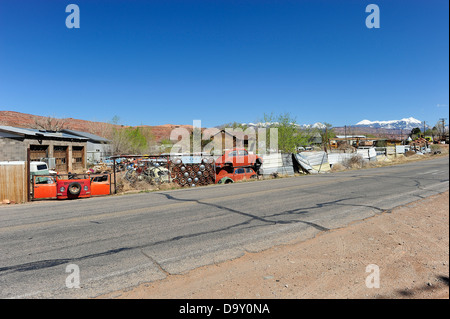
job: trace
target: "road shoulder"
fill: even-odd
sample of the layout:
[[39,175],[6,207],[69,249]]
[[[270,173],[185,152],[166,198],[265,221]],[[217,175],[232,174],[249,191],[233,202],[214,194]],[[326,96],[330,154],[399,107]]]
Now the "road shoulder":
[[181,275],[170,275],[164,279],[104,295],[99,298],[168,298],[196,298],[200,299],[233,298],[268,298],[273,299],[308,298],[348,298],[352,299],[371,298],[449,298],[449,191],[396,208],[390,212],[381,214],[352,224],[346,227],[321,233],[314,238],[306,241],[277,246],[258,253],[248,253],[237,259],[198,268]]

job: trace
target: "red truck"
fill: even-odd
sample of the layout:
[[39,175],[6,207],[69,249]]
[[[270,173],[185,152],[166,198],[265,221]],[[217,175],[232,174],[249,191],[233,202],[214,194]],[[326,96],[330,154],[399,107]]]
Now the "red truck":
[[226,150],[224,154],[215,161],[216,169],[221,169],[225,167],[251,167],[256,173],[262,164],[262,159],[258,156],[254,154],[249,154],[245,148],[234,148],[230,150]]
[[93,196],[106,195],[110,195],[111,191],[110,174],[101,174],[97,175],[83,174],[69,174],[67,175],[47,175],[33,176],[32,183],[32,197],[34,200],[41,199],[68,199],[85,198]]

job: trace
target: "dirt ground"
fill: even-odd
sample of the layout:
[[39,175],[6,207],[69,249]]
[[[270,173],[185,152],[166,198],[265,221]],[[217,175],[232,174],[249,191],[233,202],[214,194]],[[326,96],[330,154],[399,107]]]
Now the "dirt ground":
[[[99,298],[152,299],[180,299],[184,298],[211,299],[225,298],[256,299],[262,298],[273,299],[334,299],[415,298],[422,299],[449,298],[449,191],[442,194],[423,199],[395,209],[389,213],[384,213],[350,225],[344,228],[322,233],[310,240],[278,246],[259,253],[249,253],[237,259],[202,267],[181,275],[170,275],[162,280],[144,284],[134,288],[112,293]],[[379,288],[373,285],[379,282]]]

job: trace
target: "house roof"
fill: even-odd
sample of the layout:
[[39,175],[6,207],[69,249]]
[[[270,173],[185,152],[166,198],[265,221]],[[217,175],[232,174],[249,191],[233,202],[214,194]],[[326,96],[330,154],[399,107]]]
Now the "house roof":
[[233,133],[235,134],[233,134],[228,131],[224,129],[221,130],[211,136],[213,137],[219,134],[224,134],[228,135],[237,139],[244,139],[245,136],[243,132],[238,132],[240,131],[234,132]]
[[89,133],[80,131],[65,129],[62,130],[62,132],[65,132],[70,134],[87,138],[90,142],[107,143],[111,142],[107,139],[103,137]]
[[43,137],[57,139],[72,139],[82,141],[87,141],[87,138],[70,134],[63,132],[57,131],[59,132],[33,129],[25,128],[20,128],[9,126],[0,126],[0,132],[3,132],[18,136],[39,137]]
[[366,136],[364,135],[338,135],[335,137],[339,138],[343,138],[341,139],[348,138],[366,138]]

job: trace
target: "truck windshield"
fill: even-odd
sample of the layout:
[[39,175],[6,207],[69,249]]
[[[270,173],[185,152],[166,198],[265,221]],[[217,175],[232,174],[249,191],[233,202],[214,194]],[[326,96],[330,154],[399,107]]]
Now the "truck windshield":
[[43,164],[39,165],[37,165],[37,170],[46,170],[47,169],[47,165]]

